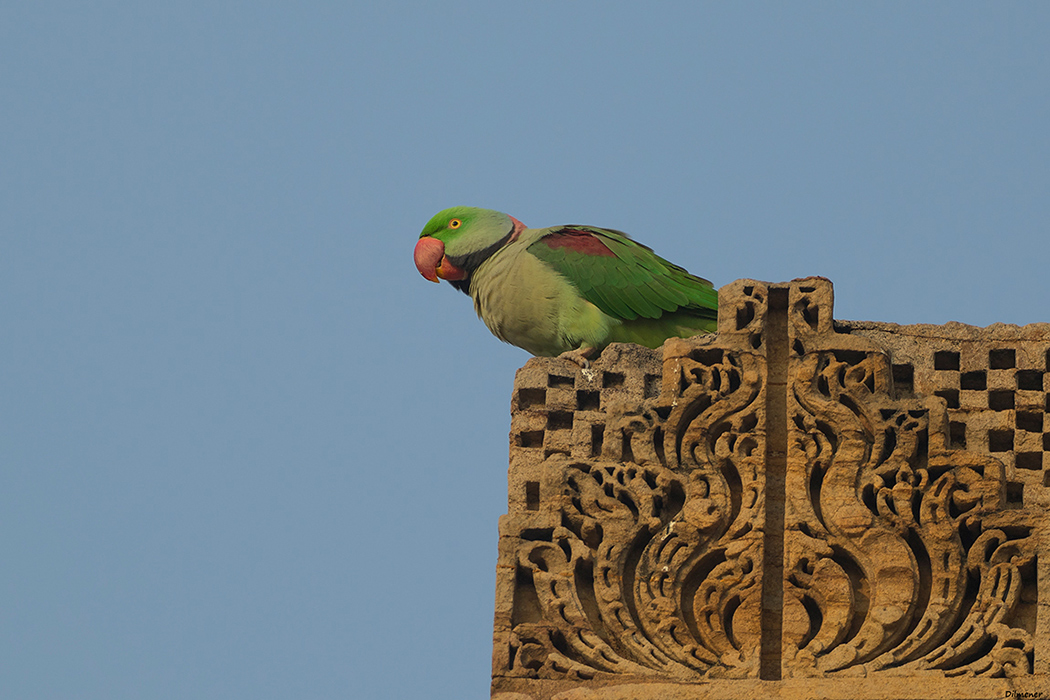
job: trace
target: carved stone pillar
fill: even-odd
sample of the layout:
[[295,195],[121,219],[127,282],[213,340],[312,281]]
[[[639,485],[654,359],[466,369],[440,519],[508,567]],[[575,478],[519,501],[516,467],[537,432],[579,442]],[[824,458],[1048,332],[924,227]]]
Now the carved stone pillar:
[[614,344],[589,371],[557,359],[532,359],[518,372],[512,403],[508,514],[500,520],[492,695],[500,700],[614,698],[975,698],[1050,697],[1050,513],[1050,326],[902,326],[834,322],[832,283],[819,277],[781,284],[740,279],[721,290],[718,334],[668,342],[659,350]]

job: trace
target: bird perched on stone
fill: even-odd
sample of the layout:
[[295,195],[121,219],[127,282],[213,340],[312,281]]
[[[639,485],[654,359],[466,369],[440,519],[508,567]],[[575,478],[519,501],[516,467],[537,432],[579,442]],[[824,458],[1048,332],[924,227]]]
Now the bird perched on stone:
[[717,292],[710,283],[669,262],[621,231],[578,225],[565,225],[539,229],[528,228],[514,217],[495,211],[471,207],[454,207],[439,212],[425,226],[414,249],[415,265],[423,277],[434,282],[444,279],[472,298],[478,315],[496,337],[538,356],[563,356],[584,367],[611,342],[635,343],[656,349],[669,337],[686,337],[715,330],[717,315]]

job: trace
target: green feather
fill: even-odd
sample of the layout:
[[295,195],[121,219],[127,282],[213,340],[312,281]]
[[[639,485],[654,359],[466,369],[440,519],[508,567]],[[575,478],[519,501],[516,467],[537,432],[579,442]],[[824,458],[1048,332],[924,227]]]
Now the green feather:
[[634,241],[623,232],[607,229],[574,226],[552,228],[547,236],[556,236],[565,230],[588,234],[610,251],[612,255],[598,255],[578,250],[568,246],[552,247],[543,237],[528,247],[528,252],[548,264],[572,283],[583,297],[609,316],[624,321],[633,321],[640,318],[656,320],[680,311],[686,316],[712,320],[717,317],[717,293],[708,281],[690,274],[682,268],[656,255],[650,248]]

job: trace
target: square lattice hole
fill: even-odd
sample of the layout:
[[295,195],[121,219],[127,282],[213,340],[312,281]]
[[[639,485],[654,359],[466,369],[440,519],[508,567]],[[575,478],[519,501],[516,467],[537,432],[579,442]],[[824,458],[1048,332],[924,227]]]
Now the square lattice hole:
[[572,412],[560,411],[548,413],[547,426],[547,430],[572,430],[574,414]]
[[587,390],[579,390],[576,392],[577,400],[577,409],[583,411],[596,411],[600,410],[600,392]]
[[591,424],[591,444],[590,457],[597,457],[601,455],[603,447],[603,440],[604,438],[605,424]]
[[992,452],[1007,452],[1013,450],[1014,436],[1014,431],[1010,430],[989,430],[988,437],[989,450]]
[[1015,405],[1015,398],[1013,390],[994,390],[989,392],[988,397],[988,404],[990,409],[997,411],[1012,410]]
[[539,509],[540,491],[540,486],[539,482],[533,481],[528,481],[525,483],[526,499],[526,510],[535,511]]
[[555,388],[561,388],[572,387],[575,383],[574,378],[570,376],[566,376],[550,374],[548,377],[548,387]]
[[537,430],[535,431],[525,431],[518,433],[515,440],[518,447],[527,448],[537,448],[542,447],[544,438],[544,430]]
[[1010,369],[1016,367],[1016,357],[1014,349],[997,349],[989,351],[989,369]]
[[961,389],[972,390],[985,390],[987,387],[987,378],[984,370],[962,373],[960,380],[960,385]]
[[1018,429],[1023,431],[1036,433],[1043,431],[1043,414],[1032,412],[1018,412],[1016,415],[1015,424]]
[[602,384],[603,388],[614,388],[623,386],[625,381],[625,375],[621,373],[611,372],[603,372]]
[[1019,507],[1023,506],[1023,492],[1024,482],[1007,482],[1006,487],[1006,500],[1008,506]]
[[937,351],[934,355],[934,369],[939,370],[951,370],[958,371],[960,368],[960,353],[952,351]]
[[950,447],[954,449],[966,449],[966,424],[962,422],[953,422],[949,423],[949,435]]
[[1021,370],[1016,373],[1017,388],[1020,390],[1030,390],[1041,391],[1043,388],[1043,373],[1036,370]]
[[546,390],[541,388],[523,388],[518,390],[518,410],[525,410],[536,409],[545,406],[546,398]]
[[935,392],[935,395],[944,398],[947,403],[947,408],[952,409],[957,409],[960,407],[959,390],[950,389],[948,390],[940,390]]
[[1029,453],[1018,453],[1015,457],[1015,465],[1018,469],[1033,470],[1040,470],[1042,467],[1042,458],[1043,454],[1040,452],[1031,452]]
[[894,388],[899,395],[912,395],[914,392],[914,367],[910,364],[894,364],[892,367],[892,373],[894,384]]

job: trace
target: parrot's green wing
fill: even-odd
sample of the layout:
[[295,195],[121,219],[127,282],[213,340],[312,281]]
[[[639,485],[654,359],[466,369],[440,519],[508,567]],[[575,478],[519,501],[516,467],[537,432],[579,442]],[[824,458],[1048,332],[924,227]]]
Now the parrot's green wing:
[[657,319],[671,312],[713,320],[717,318],[717,292],[709,282],[658,256],[649,248],[635,241],[620,231],[582,226],[564,226],[555,228],[528,247],[528,252],[549,265],[573,284],[584,298],[612,317],[630,321],[640,318]]

